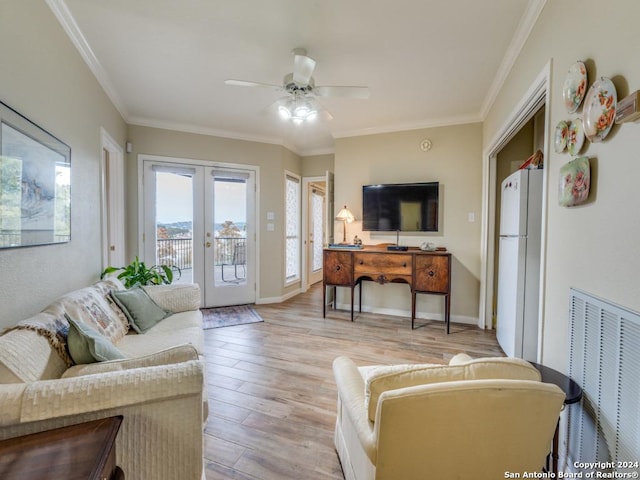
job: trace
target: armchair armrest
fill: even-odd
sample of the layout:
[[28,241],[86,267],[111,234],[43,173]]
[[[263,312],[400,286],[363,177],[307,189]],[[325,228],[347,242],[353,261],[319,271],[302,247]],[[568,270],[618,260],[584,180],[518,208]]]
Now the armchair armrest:
[[333,363],[333,370],[338,392],[339,405],[338,418],[339,423],[345,415],[353,426],[363,450],[374,465],[376,462],[377,451],[375,434],[372,422],[369,421],[364,399],[364,381],[355,363],[350,359],[346,357],[337,357]]

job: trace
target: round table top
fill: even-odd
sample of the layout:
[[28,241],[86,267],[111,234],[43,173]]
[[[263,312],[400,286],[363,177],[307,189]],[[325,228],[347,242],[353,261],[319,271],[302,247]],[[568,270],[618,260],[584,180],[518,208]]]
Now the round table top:
[[568,405],[579,402],[582,397],[582,388],[573,380],[567,376],[549,367],[533,362],[528,362],[541,372],[541,378],[542,382],[555,384],[564,391],[566,397],[564,403]]

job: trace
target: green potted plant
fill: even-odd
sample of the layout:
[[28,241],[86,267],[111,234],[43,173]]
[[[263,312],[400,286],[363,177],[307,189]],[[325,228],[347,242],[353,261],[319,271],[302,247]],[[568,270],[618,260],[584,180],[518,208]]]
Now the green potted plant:
[[130,288],[139,285],[152,285],[171,284],[174,279],[174,272],[178,273],[177,279],[180,279],[181,271],[177,266],[159,265],[148,267],[136,256],[134,261],[125,267],[118,267],[108,266],[101,274],[101,279],[110,274],[121,271],[117,276],[123,283],[126,288]]

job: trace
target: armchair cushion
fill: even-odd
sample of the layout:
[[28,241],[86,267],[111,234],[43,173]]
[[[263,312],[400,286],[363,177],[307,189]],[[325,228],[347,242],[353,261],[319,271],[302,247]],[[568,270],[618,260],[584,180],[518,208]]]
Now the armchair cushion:
[[452,381],[490,379],[507,379],[540,381],[540,373],[526,361],[519,359],[501,358],[483,358],[452,365],[442,365],[424,364],[383,366],[361,369],[365,383],[365,407],[370,421],[375,421],[377,407],[380,395],[386,391],[415,386]]

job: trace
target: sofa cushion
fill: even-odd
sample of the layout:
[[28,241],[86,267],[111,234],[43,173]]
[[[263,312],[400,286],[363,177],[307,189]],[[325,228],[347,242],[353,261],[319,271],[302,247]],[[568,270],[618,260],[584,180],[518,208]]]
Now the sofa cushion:
[[172,314],[158,305],[146,292],[142,287],[135,287],[127,290],[115,290],[110,293],[112,297],[125,314],[128,319],[131,326],[137,333],[144,333],[156,324]]
[[[204,337],[202,327],[190,327],[180,329],[173,331],[168,330],[160,331],[156,331],[152,329],[143,335],[133,334],[128,335],[119,341],[116,347],[129,357],[140,357],[146,355],[178,345],[191,345],[198,351],[199,355],[203,354]],[[172,316],[162,322],[163,323],[170,320]]]
[[201,292],[198,284],[173,284],[169,285],[151,285],[142,287],[156,303],[164,309],[175,313],[199,310],[201,303]]
[[61,297],[45,308],[44,312],[48,313],[63,321],[65,313],[71,317],[90,326],[109,339],[112,343],[116,343],[119,339],[125,336],[129,328],[128,321],[118,306],[111,301],[109,292],[115,287],[122,284],[114,279],[109,279],[98,282],[91,286],[71,292]]
[[124,359],[125,357],[108,339],[88,325],[77,321],[67,316],[69,327],[67,342],[70,355],[76,364],[88,364],[96,362],[119,359]]
[[64,372],[61,378],[67,378],[88,375],[127,370],[138,368],[144,368],[154,366],[174,364],[198,359],[198,353],[192,346],[186,345],[178,346],[137,358],[133,358],[119,359],[97,363],[78,365],[71,367]]
[[515,379],[540,381],[540,372],[524,360],[500,357],[478,359],[455,365],[442,365],[424,364],[363,367],[359,368],[365,383],[365,407],[368,411],[369,420],[374,421],[380,395],[385,391],[420,385],[452,381],[482,379]]

